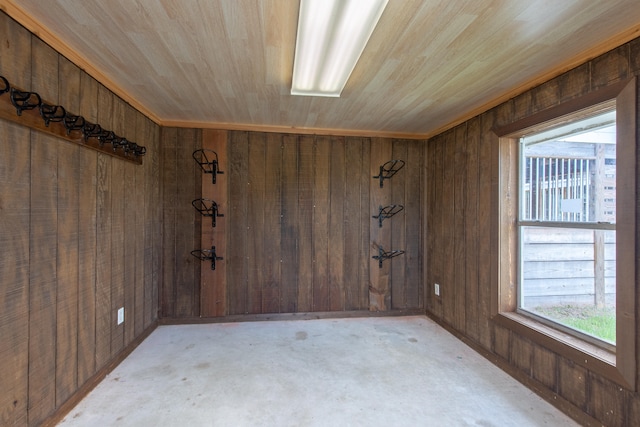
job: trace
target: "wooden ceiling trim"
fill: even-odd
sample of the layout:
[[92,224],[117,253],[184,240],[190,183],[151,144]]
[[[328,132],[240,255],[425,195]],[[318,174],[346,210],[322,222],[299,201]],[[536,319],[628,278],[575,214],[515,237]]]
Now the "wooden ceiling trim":
[[376,137],[402,139],[422,140],[426,138],[421,134],[383,131],[373,131],[350,129],[341,129],[300,127],[290,126],[260,125],[233,123],[199,122],[192,121],[166,120],[161,122],[161,125],[167,127],[187,128],[210,129],[261,132],[313,135],[347,136],[360,137]]
[[162,120],[142,103],[120,88],[111,78],[100,71],[101,70],[84,57],[76,52],[39,22],[32,17],[13,0],[0,0],[0,9],[28,30],[98,81],[111,91],[157,124],[161,124]]
[[422,138],[427,139],[436,136],[489,110],[511,99],[572,69],[622,45],[636,38],[640,37],[640,24],[637,24],[613,37],[574,57],[569,59],[561,65],[550,70],[527,82],[508,91],[503,95],[488,102],[462,115],[458,118],[448,124],[423,135]]

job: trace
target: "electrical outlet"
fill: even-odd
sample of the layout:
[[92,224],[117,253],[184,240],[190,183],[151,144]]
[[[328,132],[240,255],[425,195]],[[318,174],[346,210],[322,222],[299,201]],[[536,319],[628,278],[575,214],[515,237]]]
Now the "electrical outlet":
[[124,307],[122,307],[118,309],[117,314],[117,325],[119,325],[123,323],[124,321]]
[[436,296],[440,296],[440,285],[437,283],[435,283],[434,286],[434,291]]

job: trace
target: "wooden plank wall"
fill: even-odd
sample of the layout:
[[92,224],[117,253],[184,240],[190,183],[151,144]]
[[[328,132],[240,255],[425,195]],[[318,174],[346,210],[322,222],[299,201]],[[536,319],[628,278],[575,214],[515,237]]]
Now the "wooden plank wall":
[[[211,311],[215,301],[201,301],[202,313],[196,304],[180,305],[179,301],[195,301],[199,295],[211,294],[208,290],[200,291],[201,282],[191,273],[201,263],[188,253],[200,247],[200,230],[193,229],[199,215],[191,206],[191,200],[200,197],[200,170],[190,154],[201,146],[192,129],[162,129],[164,184],[164,280],[162,290],[162,316],[180,318],[254,314],[370,310],[370,284],[384,281],[382,310],[419,309],[423,307],[421,229],[423,221],[423,205],[421,201],[423,141],[229,131],[226,153],[218,153],[229,164],[221,164],[228,192],[224,219],[226,246],[222,262],[226,271],[215,277],[226,282],[225,311]],[[389,243],[408,253],[384,263],[385,276],[381,280],[376,260],[371,260],[372,230],[377,233],[378,227],[370,202],[381,190],[388,193],[388,203],[404,204],[406,209],[383,226]],[[371,178],[392,155],[407,161],[407,166],[380,190],[378,181]],[[179,247],[175,243],[177,235],[190,244]],[[371,154],[374,150],[385,155],[374,159]]]
[[[131,108],[78,68],[5,15],[0,12],[0,73],[15,85],[38,92],[43,97],[147,147],[148,152],[141,167],[12,123],[0,121],[0,391],[0,425],[39,425],[112,360],[129,343],[155,324],[157,317],[157,284],[160,277],[160,182],[158,126]],[[115,319],[117,307],[125,307],[125,323],[117,327]]]
[[[490,318],[493,283],[497,278],[495,252],[491,243],[498,237],[498,215],[497,184],[490,179],[497,166],[497,138],[490,129],[503,125],[640,73],[640,38],[574,69],[428,141],[425,153],[426,186],[425,209],[427,217],[424,244],[427,252],[425,274],[427,311],[456,332],[525,376],[538,388],[549,392],[572,407],[574,413],[585,413],[607,426],[635,425],[640,417],[640,398],[637,394],[624,390],[612,382],[519,335],[515,332],[493,324]],[[435,297],[433,289],[434,282],[441,284],[441,297]]]

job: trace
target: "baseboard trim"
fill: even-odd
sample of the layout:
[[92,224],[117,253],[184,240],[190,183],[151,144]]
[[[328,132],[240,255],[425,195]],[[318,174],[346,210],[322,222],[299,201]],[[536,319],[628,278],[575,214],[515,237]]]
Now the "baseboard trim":
[[380,311],[376,312],[362,310],[356,311],[288,313],[251,314],[239,315],[231,315],[220,317],[190,317],[174,318],[164,317],[159,320],[160,325],[204,324],[211,323],[227,323],[244,322],[267,321],[304,320],[329,319],[354,318],[371,317],[387,317],[400,316],[425,315],[424,309],[405,309],[401,310]]
[[476,342],[470,339],[436,316],[427,309],[426,316],[435,322],[479,354],[512,377],[542,398],[581,425],[587,427],[602,426],[602,423],[587,414],[567,400],[550,390],[509,363],[501,357],[487,350]]
[[67,414],[71,412],[76,405],[85,397],[117,366],[157,328],[159,322],[156,320],[135,339],[130,343],[115,357],[99,370],[71,395],[71,397],[66,401],[50,416],[45,419],[41,426],[46,427],[52,427],[59,423]]

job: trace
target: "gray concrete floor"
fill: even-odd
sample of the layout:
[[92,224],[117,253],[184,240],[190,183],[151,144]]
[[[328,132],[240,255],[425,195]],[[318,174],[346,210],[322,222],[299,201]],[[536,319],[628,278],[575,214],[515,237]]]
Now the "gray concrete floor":
[[424,316],[401,317],[285,321],[169,326],[161,326],[61,421],[60,426],[401,426],[574,426],[574,422]]

